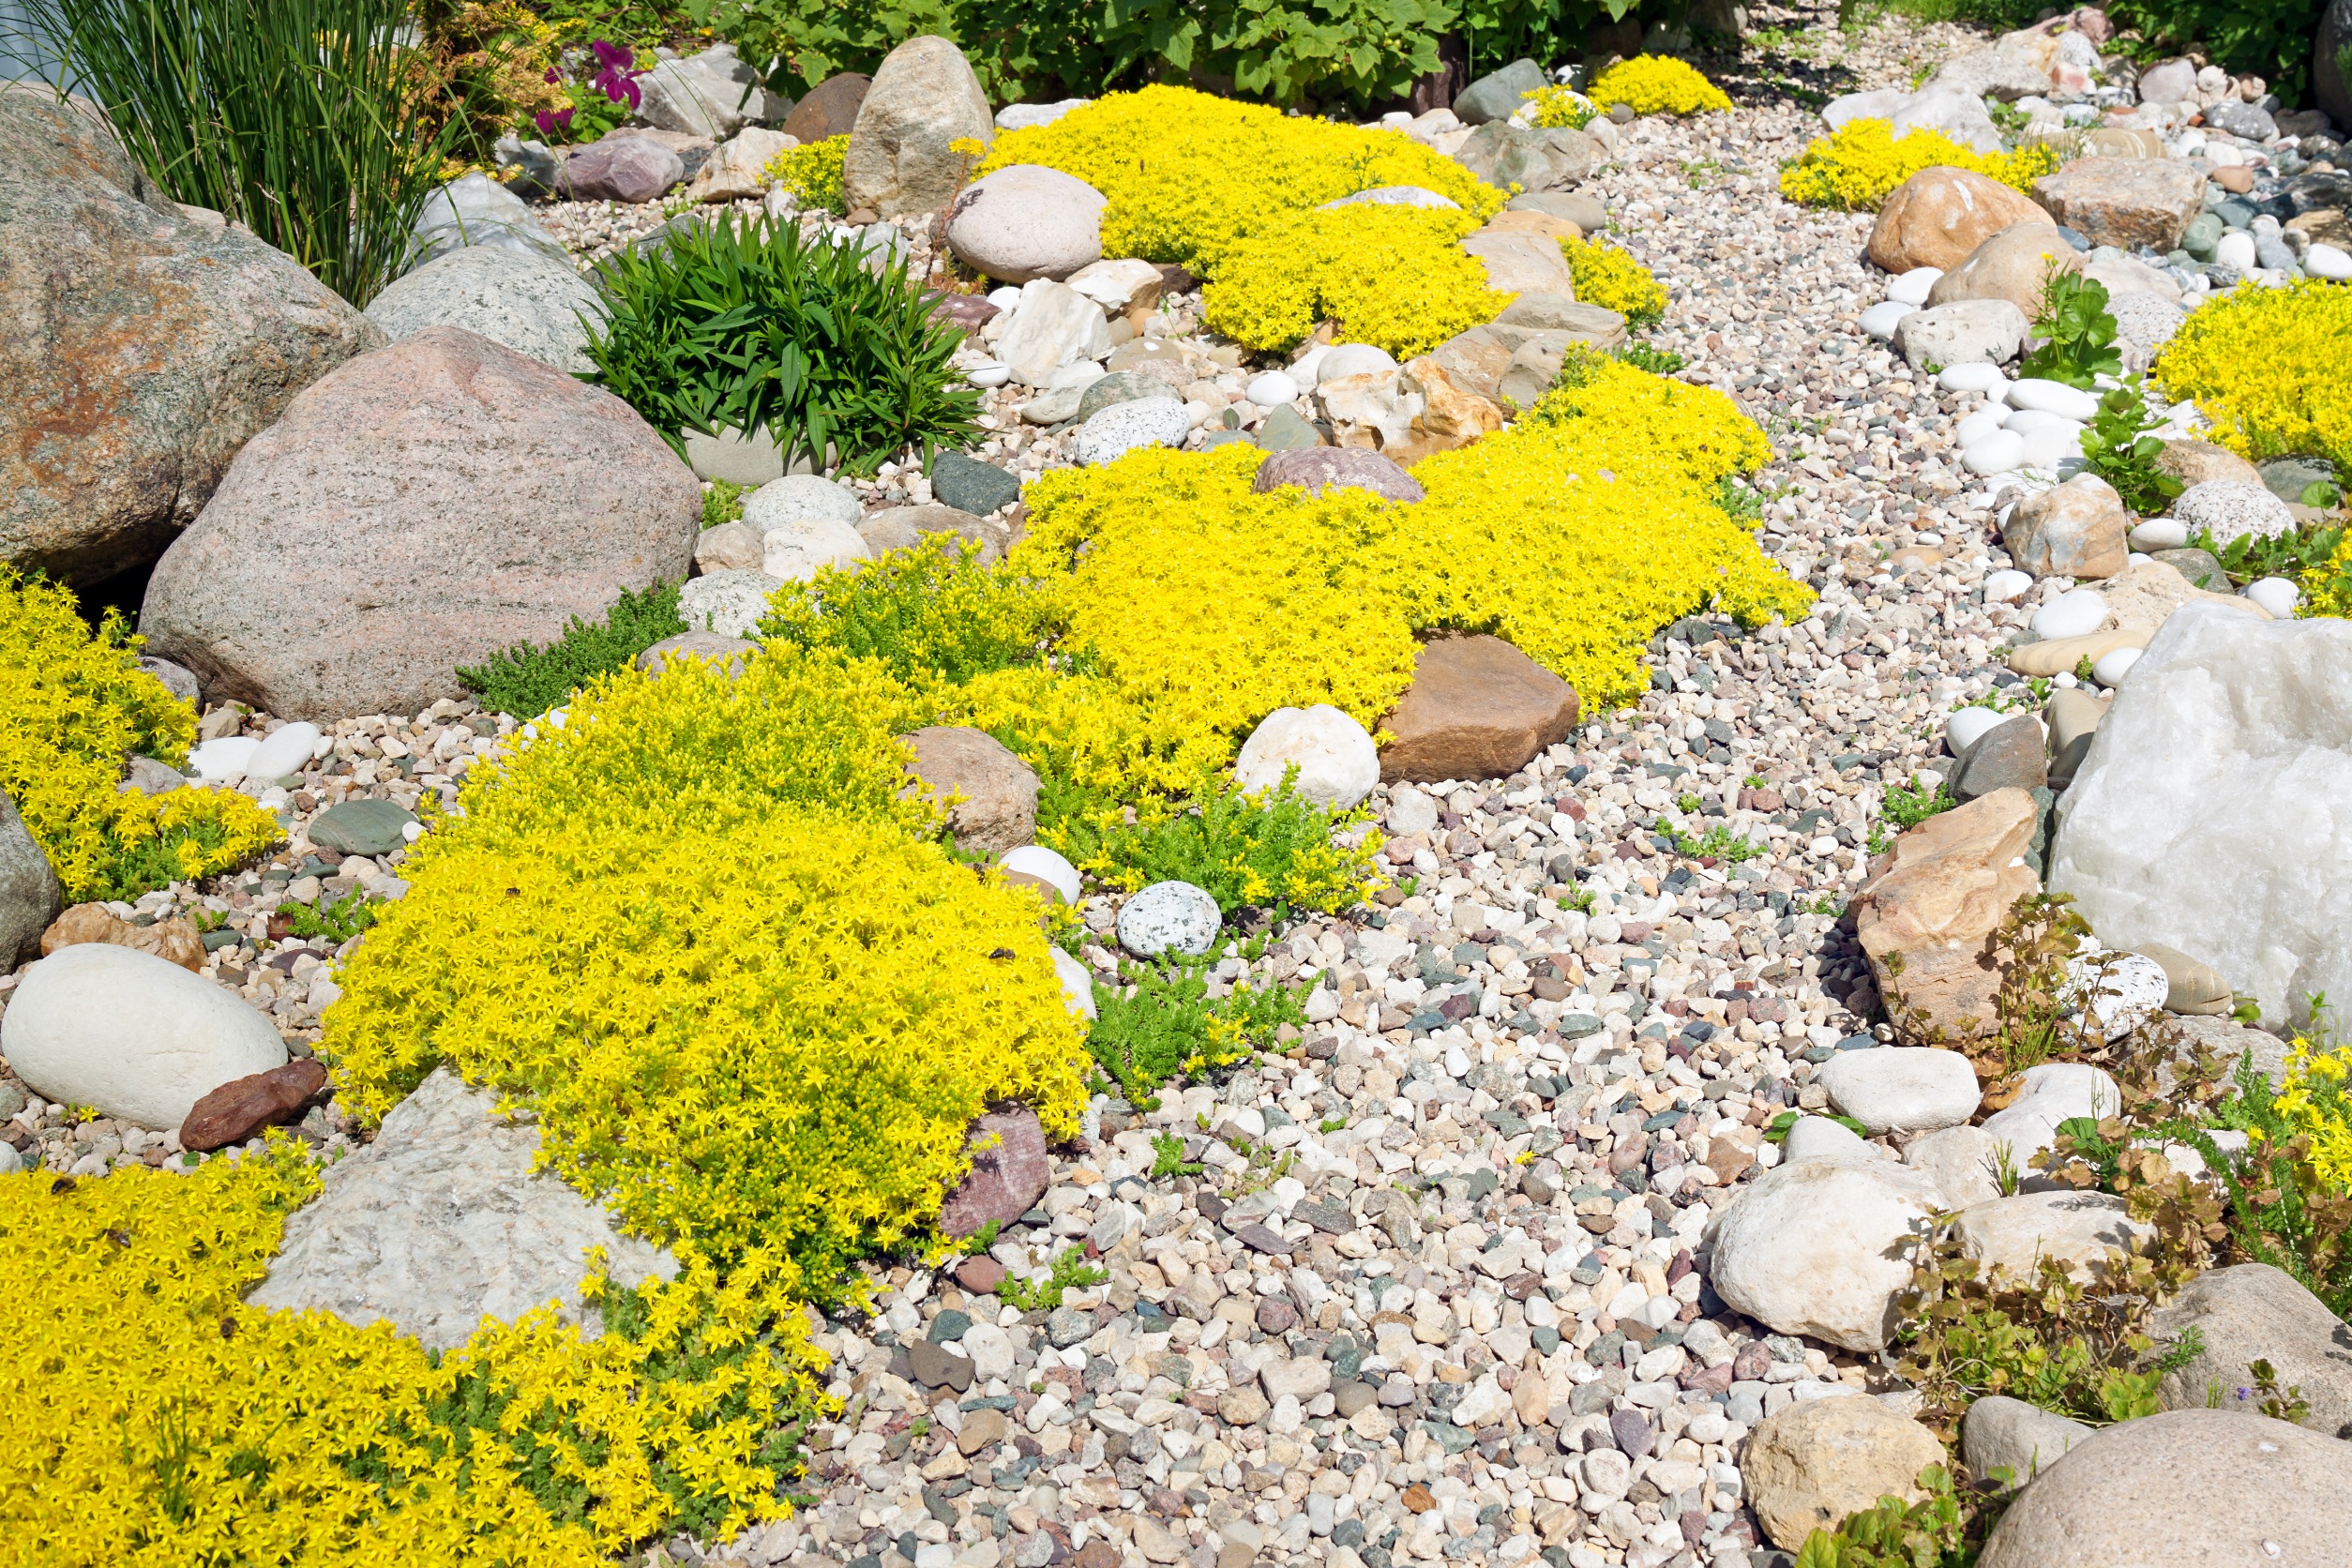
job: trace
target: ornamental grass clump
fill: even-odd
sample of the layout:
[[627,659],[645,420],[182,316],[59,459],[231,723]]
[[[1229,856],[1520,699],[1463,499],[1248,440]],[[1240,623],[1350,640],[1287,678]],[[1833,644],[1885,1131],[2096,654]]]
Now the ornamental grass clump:
[[2058,168],[2057,151],[2044,145],[2024,146],[2013,152],[1981,154],[1936,131],[1921,128],[1896,139],[1887,119],[1860,118],[1847,123],[1829,137],[1814,139],[1798,158],[1783,166],[1779,187],[1785,196],[1800,204],[1874,212],[1896,188],[1921,170],[1940,166],[1975,172],[2028,194],[2035,180]]
[[226,870],[249,859],[282,837],[278,821],[240,792],[188,787],[158,796],[118,792],[125,758],[142,754],[184,768],[196,728],[196,712],[136,665],[140,641],[111,609],[94,631],[81,619],[70,589],[0,569],[0,783],[52,863],[69,902],[132,898],[150,889]]
[[1335,340],[1374,343],[1400,360],[1428,352],[1458,333],[1492,320],[1516,296],[1488,288],[1484,265],[1457,243],[1480,224],[1464,211],[1380,204],[1361,204],[1292,214],[1269,224],[1230,249],[1202,294],[1203,317],[1212,328],[1255,351],[1288,351],[1308,336],[1321,319],[1334,323]]
[[2245,284],[2196,309],[2159,353],[2151,373],[2171,400],[2190,399],[2213,425],[2212,440],[2251,460],[2284,455],[2314,455],[2335,462],[2340,478],[2352,474],[2352,386],[2347,386],[2343,369],[2352,350],[2352,286],[2303,279],[2275,289]]
[[0,1368],[0,1520],[23,1560],[154,1564],[277,1562],[362,1568],[393,1561],[554,1568],[620,1557],[681,1529],[709,1539],[789,1512],[780,1494],[803,1425],[821,1402],[805,1317],[780,1307],[769,1258],[751,1259],[724,1282],[689,1252],[677,1280],[626,1290],[592,1275],[584,1292],[600,1300],[606,1333],[589,1341],[542,1307],[510,1325],[488,1319],[465,1345],[436,1356],[384,1321],[359,1329],[325,1313],[267,1311],[243,1303],[279,1248],[286,1214],[319,1192],[317,1170],[279,1140],[264,1155],[213,1160],[185,1176],[133,1167],[102,1179],[61,1180],[42,1171],[0,1177],[0,1233],[17,1287],[0,1296],[0,1334],[26,1350]]
[[786,465],[800,458],[861,475],[910,448],[961,447],[975,435],[980,395],[952,367],[960,334],[930,314],[930,297],[914,285],[901,258],[869,271],[866,252],[824,236],[805,237],[797,223],[730,216],[671,229],[659,248],[626,250],[607,263],[608,316],[592,326],[584,351],[594,369],[583,378],[622,397],[683,456],[686,433],[766,430],[784,449]]
[[1679,115],[1708,112],[1727,112],[1733,107],[1727,97],[1706,77],[1685,62],[1666,56],[1640,55],[1605,68],[1587,84],[1586,97],[1603,107],[1623,104],[1638,114],[1670,113]]

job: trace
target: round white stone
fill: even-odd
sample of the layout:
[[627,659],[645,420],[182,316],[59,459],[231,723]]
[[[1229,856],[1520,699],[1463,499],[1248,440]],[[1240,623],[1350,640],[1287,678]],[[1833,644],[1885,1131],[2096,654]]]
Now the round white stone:
[[2295,517],[2285,503],[2258,482],[2216,478],[2189,486],[2174,502],[2170,512],[2187,530],[2209,532],[2217,543],[2226,545],[2246,535],[2273,538],[2295,531]]
[[1073,1013],[1091,1020],[1097,1017],[1097,1005],[1094,999],[1093,977],[1086,966],[1057,945],[1048,949],[1058,977],[1063,985],[1069,1008]]
[[2161,965],[2152,958],[2133,953],[2103,953],[2069,958],[2067,967],[2076,1006],[2086,1003],[2107,1039],[2117,1039],[2146,1023],[2164,1007],[2170,983]]
[[743,522],[758,535],[808,519],[830,519],[854,528],[862,519],[862,508],[854,494],[835,481],[814,475],[789,475],[768,482],[743,498]]
[[1791,1124],[1783,1142],[1781,1164],[1786,1166],[1823,1159],[1875,1156],[1878,1152],[1862,1138],[1837,1121],[1820,1115],[1802,1115]]
[[710,632],[728,638],[748,638],[767,612],[770,596],[782,586],[781,580],[761,571],[725,570],[693,578],[680,587],[677,613],[690,630]]
[[1007,852],[998,863],[1004,871],[1033,877],[1049,883],[1060,892],[1065,903],[1076,905],[1081,895],[1081,878],[1075,866],[1058,852],[1039,845],[1025,845]]
[[1342,377],[1396,369],[1396,361],[1388,354],[1375,345],[1361,343],[1347,343],[1334,346],[1324,351],[1317,364],[1315,374],[1318,384]]
[[2099,630],[2108,615],[2107,601],[2096,590],[2076,587],[2045,603],[2033,616],[2030,627],[2039,638],[2049,640],[2086,635]]
[[1108,464],[1130,452],[1145,447],[1180,445],[1193,425],[1188,404],[1164,398],[1145,398],[1109,405],[1091,415],[1076,433],[1071,448],[1078,464],[1091,468]]
[[852,524],[829,517],[807,517],[766,529],[762,534],[762,572],[770,578],[785,581],[812,581],[821,568],[830,565],[845,565],[868,559],[871,551]]
[[2029,574],[2012,568],[2005,568],[1987,574],[1983,586],[1986,603],[2011,603],[2020,598],[2031,588],[2033,580]]
[[300,772],[311,761],[324,735],[317,726],[307,722],[292,722],[269,733],[247,759],[244,772],[249,776],[262,779],[274,779]]
[[21,1080],[51,1100],[83,1106],[150,1129],[177,1129],[200,1098],[226,1082],[282,1066],[288,1059],[284,1043],[269,1020],[234,993],[161,957],[128,947],[95,942],[64,947],[25,970],[0,1021],[0,1049]]
[[2097,413],[2098,399],[2091,393],[2051,379],[2023,378],[2010,384],[2005,397],[2011,407],[2021,410],[2035,410],[2056,414],[2069,419],[2086,422]]
[[1886,291],[1887,301],[1915,307],[1923,306],[1934,284],[1943,274],[1941,269],[1931,267],[1919,267],[1892,279]]
[[972,384],[986,388],[992,388],[1003,385],[1010,377],[1010,368],[1001,362],[991,360],[971,368],[966,371],[966,378]]
[[2020,465],[2025,456],[2025,440],[2013,431],[1996,430],[1964,450],[1962,462],[1971,473],[1985,475],[2007,472]]
[[2352,254],[2333,245],[2314,242],[2307,248],[2302,262],[2305,272],[2311,276],[2330,280],[2352,280]]
[[199,778],[211,782],[231,782],[244,776],[248,763],[263,743],[257,737],[229,736],[204,743],[192,748],[189,754],[189,772]]
[[1938,373],[1937,383],[1942,389],[1954,392],[1994,393],[2006,386],[2007,379],[1998,366],[1985,363],[1965,363],[1948,367]]
[[2130,543],[2138,550],[2145,551],[2183,547],[2187,543],[2188,531],[2180,521],[2166,518],[2155,518],[2142,520],[2133,528],[2129,535]]
[[1234,778],[1246,792],[1272,791],[1279,786],[1289,767],[1299,769],[1293,787],[1299,795],[1327,807],[1348,810],[1361,802],[1380,781],[1380,764],[1376,744],[1362,725],[1335,706],[1319,704],[1307,708],[1277,708],[1256,727],[1234,762]]
[[1961,419],[1955,430],[1957,441],[1964,451],[2003,430],[2009,415],[2005,409],[1994,404],[1979,410]]
[[2008,719],[2012,716],[1981,706],[1968,706],[1955,711],[1946,720],[1946,739],[1954,757],[1965,756],[1968,750],[1987,732]]
[[2252,269],[2255,265],[2257,255],[2255,243],[2251,234],[2241,231],[2229,231],[2224,234],[2216,246],[2215,262],[2243,271]]
[[1866,335],[1882,341],[1892,341],[1897,324],[1918,309],[1917,305],[1890,300],[1867,309],[1861,313],[1860,324]]
[[2040,430],[2056,428],[2081,429],[2080,424],[2062,415],[2038,409],[2020,409],[2008,412],[2000,426],[2022,435],[2030,435]]
[[1205,890],[1184,882],[1168,881],[1151,884],[1129,898],[1120,911],[1116,929],[1122,946],[1139,957],[1152,957],[1172,951],[1195,957],[1208,953],[1221,926],[1221,915],[1214,899]]
[[2053,470],[2068,459],[2081,457],[2081,436],[2084,427],[2073,421],[2059,420],[2054,425],[2031,431],[2023,436],[2022,465],[2032,468]]
[[1865,1125],[1873,1133],[1928,1131],[1965,1123],[1978,1108],[1979,1091],[1974,1068],[1961,1052],[1927,1048],[1891,1047],[1838,1051],[1817,1074],[1837,1110]]
[[1289,404],[1298,398],[1301,390],[1298,382],[1286,370],[1270,370],[1254,377],[1245,386],[1244,395],[1252,404],[1268,408]]
[[2242,591],[2242,596],[2255,603],[2275,619],[2284,620],[2292,617],[2300,597],[2299,588],[2292,581],[2281,577],[2268,577],[2247,584]]
[[1393,792],[1385,822],[1390,833],[1401,836],[1424,835],[1434,830],[1440,819],[1438,804],[1428,793],[1410,785],[1400,785]]
[[1886,1160],[1851,1157],[1785,1164],[1748,1185],[1721,1214],[1708,1267],[1710,1281],[1726,1304],[1781,1333],[1807,1334],[1852,1350],[1884,1349],[1898,1320],[1896,1298],[1910,1283],[1911,1268],[1901,1245],[1947,1203],[1939,1185],[1926,1173]]
[[2028,1069],[2021,1076],[2019,1094],[2008,1108],[1985,1120],[1982,1130],[1998,1142],[2008,1142],[2015,1168],[2025,1171],[2032,1155],[2054,1146],[2058,1124],[2075,1118],[2099,1119],[2116,1114],[2121,1108],[2121,1094],[2113,1078],[2096,1065],[2077,1063],[2049,1063]]
[[2102,686],[2109,687],[2119,686],[2125,676],[2145,652],[2137,648],[2125,647],[2112,650],[2094,662],[2092,671],[2094,679]]
[[1002,311],[1010,312],[1020,303],[1021,290],[1017,286],[1005,285],[989,292],[986,297]]

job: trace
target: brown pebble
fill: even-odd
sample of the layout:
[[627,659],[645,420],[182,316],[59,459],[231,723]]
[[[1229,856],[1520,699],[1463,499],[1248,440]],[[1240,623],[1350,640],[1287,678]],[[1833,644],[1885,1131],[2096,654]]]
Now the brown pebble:
[[289,1121],[327,1084],[327,1073],[316,1060],[305,1059],[222,1084],[201,1098],[190,1110],[178,1134],[183,1148],[205,1153],[245,1140],[264,1128]]
[[2233,193],[2243,194],[2251,190],[2254,182],[2252,169],[2242,166],[2232,166],[2213,170],[2209,176],[2213,183]]

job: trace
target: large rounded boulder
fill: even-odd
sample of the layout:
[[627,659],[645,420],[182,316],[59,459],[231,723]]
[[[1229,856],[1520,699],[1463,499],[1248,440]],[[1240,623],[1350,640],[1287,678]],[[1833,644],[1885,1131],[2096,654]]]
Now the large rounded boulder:
[[953,146],[958,140],[992,143],[995,128],[988,100],[968,61],[951,41],[926,34],[898,44],[882,62],[859,105],[844,157],[844,194],[851,210],[868,209],[884,219],[934,212],[951,202],[973,161]]
[[1086,183],[1061,171],[1035,165],[1013,165],[972,183],[956,198],[947,225],[947,242],[958,259],[987,276],[1013,285],[1042,278],[1061,280],[1101,258],[1100,220],[1107,198]]
[[292,718],[410,711],[462,693],[454,671],[515,643],[556,639],[570,617],[600,618],[621,592],[686,575],[699,528],[701,491],[686,466],[626,402],[524,355],[461,328],[436,325],[348,364],[297,397],[279,424],[248,445],[196,522],[172,546],[151,578],[140,622],[153,650],[195,671],[212,698],[238,700]]
[[0,563],[81,585],[151,564],[205,503],[242,445],[273,422],[304,386],[384,339],[374,325],[286,255],[215,212],[174,204],[132,163],[95,114],[36,91],[0,91]]

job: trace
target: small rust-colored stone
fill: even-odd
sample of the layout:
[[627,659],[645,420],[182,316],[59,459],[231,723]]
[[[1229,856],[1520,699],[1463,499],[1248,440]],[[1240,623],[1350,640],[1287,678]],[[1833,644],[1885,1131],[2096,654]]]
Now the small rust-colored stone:
[[264,1072],[235,1079],[218,1087],[197,1101],[178,1133],[183,1148],[206,1153],[245,1140],[265,1127],[289,1121],[327,1084],[327,1072],[315,1059],[301,1059]]

